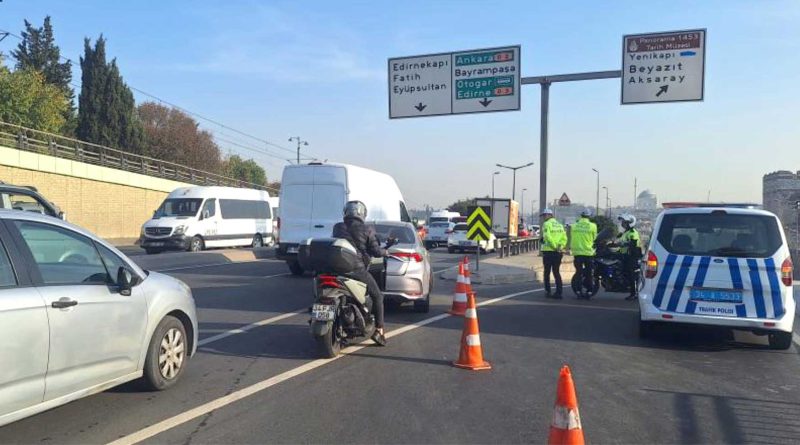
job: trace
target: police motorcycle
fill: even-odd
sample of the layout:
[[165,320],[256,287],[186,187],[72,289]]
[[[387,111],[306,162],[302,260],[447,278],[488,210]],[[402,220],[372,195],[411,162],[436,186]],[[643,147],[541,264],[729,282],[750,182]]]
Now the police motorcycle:
[[[601,286],[606,292],[621,293],[628,293],[630,289],[630,282],[625,270],[625,255],[619,252],[619,245],[615,243],[615,230],[611,228],[606,228],[599,233],[595,242],[596,254],[593,260],[593,281],[591,289],[588,290],[576,272],[571,281],[571,286],[576,295],[587,295],[591,297],[597,294]],[[640,262],[637,262],[637,268],[634,274],[639,289],[643,284]]]
[[[366,284],[347,275],[363,267],[361,256],[352,244],[345,239],[331,238],[309,239],[299,246],[298,260],[303,269],[315,271],[314,284],[314,302],[311,309],[310,328],[311,335],[315,339],[321,356],[331,358],[337,356],[349,340],[361,337],[371,337],[375,330],[375,319],[372,313],[372,300],[368,294]],[[370,266],[370,272],[380,274],[379,285],[385,286],[385,257],[377,268]],[[385,243],[387,249],[398,242],[392,238]]]

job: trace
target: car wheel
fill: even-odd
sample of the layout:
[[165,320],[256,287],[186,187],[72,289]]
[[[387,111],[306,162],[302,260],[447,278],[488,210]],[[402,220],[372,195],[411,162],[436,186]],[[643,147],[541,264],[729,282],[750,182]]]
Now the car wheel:
[[792,332],[774,332],[768,334],[769,345],[771,349],[781,350],[785,350],[790,348],[792,344]]
[[414,311],[418,313],[428,313],[430,308],[430,294],[429,294],[422,300],[414,301]]
[[448,246],[448,253],[453,254],[451,253],[455,253],[455,248],[451,247]]
[[253,238],[251,245],[254,248],[259,248],[264,246],[263,238],[260,234],[256,234]]
[[185,328],[177,318],[167,315],[158,325],[151,339],[148,349],[143,371],[144,375],[144,381],[148,389],[160,391],[173,386],[184,372],[188,358],[189,346]]
[[198,235],[197,235],[192,238],[190,242],[189,249],[187,249],[191,252],[198,252],[204,250],[205,248],[203,238]]
[[304,270],[299,264],[297,261],[290,261],[292,262],[287,262],[287,264],[289,268],[292,275],[299,276],[303,275],[304,271]]

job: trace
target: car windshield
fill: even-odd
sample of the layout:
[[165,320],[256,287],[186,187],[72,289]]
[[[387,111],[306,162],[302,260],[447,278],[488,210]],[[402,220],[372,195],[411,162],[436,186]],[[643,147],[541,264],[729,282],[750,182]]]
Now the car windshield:
[[680,214],[664,215],[657,239],[664,248],[671,253],[689,255],[703,255],[721,257],[740,257],[763,258],[771,256],[780,246],[782,242],[775,217],[764,215],[746,215],[721,213],[706,214]]
[[466,232],[468,229],[468,225],[466,224],[456,224],[453,230],[459,232]]
[[179,199],[166,199],[158,209],[155,216],[156,218],[165,217],[178,217],[195,216],[197,213],[203,200],[198,198],[181,198]]
[[376,232],[376,234],[380,242],[383,243],[390,237],[397,239],[399,244],[415,244],[415,232],[411,227],[386,224],[381,224],[379,223],[374,225]]

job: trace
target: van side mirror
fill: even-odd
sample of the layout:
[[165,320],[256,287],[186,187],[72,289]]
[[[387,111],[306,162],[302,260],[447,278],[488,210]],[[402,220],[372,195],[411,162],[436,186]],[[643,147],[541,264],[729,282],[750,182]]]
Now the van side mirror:
[[208,219],[210,216],[210,214],[209,210],[204,210],[201,215],[201,220],[204,219]]
[[133,285],[133,275],[126,268],[121,266],[117,272],[117,283],[119,290],[120,295],[126,296],[130,296]]

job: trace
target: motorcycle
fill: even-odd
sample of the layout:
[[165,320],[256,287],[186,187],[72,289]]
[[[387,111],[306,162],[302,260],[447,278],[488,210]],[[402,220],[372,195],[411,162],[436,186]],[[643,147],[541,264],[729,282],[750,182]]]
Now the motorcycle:
[[[615,234],[613,229],[608,228],[601,231],[598,235],[595,242],[596,254],[593,260],[593,279],[591,288],[587,288],[576,272],[571,281],[571,286],[575,295],[595,296],[601,287],[607,292],[620,293],[626,293],[630,291],[630,280],[625,271],[625,255],[619,252],[619,246],[614,242]],[[640,261],[637,261],[634,277],[637,283],[637,289],[641,289],[643,282],[641,275]]]
[[[315,271],[314,284],[314,302],[311,308],[310,331],[317,344],[320,355],[326,358],[334,358],[350,340],[361,337],[371,337],[375,331],[375,318],[372,312],[372,300],[368,294],[366,284],[348,275],[363,266],[360,254],[347,240],[332,238],[310,239],[299,247],[298,259],[303,269]],[[391,247],[397,240],[388,240],[385,248]],[[381,275],[385,273],[385,258],[384,265]]]

